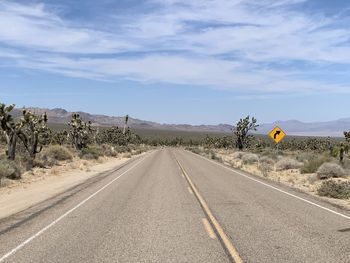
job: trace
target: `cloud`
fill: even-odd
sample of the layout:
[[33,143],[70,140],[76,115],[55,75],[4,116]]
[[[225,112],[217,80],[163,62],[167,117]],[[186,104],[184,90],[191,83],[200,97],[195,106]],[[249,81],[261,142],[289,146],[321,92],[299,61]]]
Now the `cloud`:
[[[109,22],[108,28],[102,24],[96,24],[93,28],[73,22],[53,8],[44,4],[22,4],[5,1],[0,2],[0,56],[12,61],[15,66],[53,72],[71,77],[88,78],[109,81],[124,79],[145,83],[157,83],[204,86],[219,89],[269,94],[282,93],[347,92],[349,85],[347,81],[340,82],[335,79],[326,82],[320,77],[328,71],[327,65],[350,65],[349,28],[341,25],[341,16],[330,17],[318,12],[312,15],[304,13],[298,6],[307,0],[285,0],[276,2],[272,0],[221,0],[211,1],[195,0],[191,1],[177,0],[151,0],[144,2],[145,11],[137,12],[133,16],[113,13],[106,14]],[[152,4],[152,10],[145,7]]]
[[330,92],[346,92],[350,86],[328,83],[327,84],[314,80],[307,80],[299,79],[295,77],[299,72],[252,69],[247,70],[246,66],[231,61],[214,59],[198,58],[190,58],[175,56],[164,56],[154,55],[142,57],[122,59],[99,58],[101,59],[81,58],[75,59],[56,56],[39,57],[35,58],[30,61],[24,60],[19,64],[23,67],[35,69],[39,69],[51,72],[63,74],[73,77],[79,77],[109,81],[116,81],[121,79],[134,81],[146,84],[156,83],[201,86],[209,87],[221,90],[232,90],[251,93],[259,93],[280,94],[297,93]]
[[135,47],[135,44],[121,39],[116,35],[98,30],[94,30],[86,28],[77,27],[62,19],[57,15],[51,11],[46,10],[44,4],[37,4],[27,5],[12,3],[3,0],[0,4],[0,23],[1,27],[0,34],[0,42],[4,43],[7,45],[40,51],[70,53],[101,53],[120,52]]

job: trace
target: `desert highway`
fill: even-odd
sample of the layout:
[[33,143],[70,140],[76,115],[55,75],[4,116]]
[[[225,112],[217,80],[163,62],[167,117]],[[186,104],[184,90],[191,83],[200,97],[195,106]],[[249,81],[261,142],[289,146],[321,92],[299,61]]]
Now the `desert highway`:
[[181,149],[169,148],[162,148],[132,160],[120,168],[105,174],[101,174],[70,190],[20,213],[0,221],[0,262],[73,262],[217,262],[274,262],[278,263],[287,262],[319,263],[326,262],[350,262],[350,213],[310,196],[239,171],[235,171],[225,166]]

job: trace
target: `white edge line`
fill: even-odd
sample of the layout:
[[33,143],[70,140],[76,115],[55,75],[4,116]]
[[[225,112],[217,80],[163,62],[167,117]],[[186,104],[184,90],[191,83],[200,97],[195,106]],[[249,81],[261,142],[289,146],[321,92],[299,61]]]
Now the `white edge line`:
[[27,244],[42,234],[50,228],[56,224],[68,215],[77,209],[100,192],[106,188],[138,165],[143,161],[146,159],[144,158],[138,162],[111,181],[85,199],[56,219],[51,223],[45,227],[43,228],[35,234],[24,241],[16,247],[4,255],[0,258],[0,262],[2,262],[7,258],[14,254],[15,253]]
[[208,159],[198,154],[193,153],[190,151],[186,151],[205,160],[213,163],[226,169],[230,171],[238,174],[246,178],[261,184],[268,187],[285,194],[289,196],[293,197],[300,200],[317,207],[337,215],[347,219],[350,220],[350,216],[337,212],[333,210],[320,205],[303,198],[285,191],[273,186],[256,179],[249,176],[245,174],[238,171],[232,169],[228,167],[214,161]]

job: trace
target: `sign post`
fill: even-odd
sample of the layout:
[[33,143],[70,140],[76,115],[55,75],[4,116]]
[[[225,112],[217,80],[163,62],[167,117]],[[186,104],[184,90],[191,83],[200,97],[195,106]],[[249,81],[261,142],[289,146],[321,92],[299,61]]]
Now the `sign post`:
[[279,149],[278,150],[279,142],[283,140],[283,139],[286,135],[286,134],[282,129],[277,126],[269,133],[269,136],[274,140],[277,145],[277,152]]

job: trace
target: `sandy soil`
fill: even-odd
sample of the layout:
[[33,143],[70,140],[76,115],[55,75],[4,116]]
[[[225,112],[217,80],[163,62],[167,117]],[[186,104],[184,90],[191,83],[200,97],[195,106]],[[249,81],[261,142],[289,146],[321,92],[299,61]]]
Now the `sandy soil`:
[[6,185],[0,189],[0,218],[3,218],[23,210],[65,191],[70,188],[81,183],[90,178],[102,172],[109,171],[131,159],[123,156],[118,157],[120,158],[100,158],[97,162],[96,160],[90,161],[77,159],[71,162],[66,162],[49,169],[41,168],[36,168],[32,171],[27,172],[23,174],[22,179],[17,181],[7,180],[2,184]]
[[[348,210],[350,210],[350,199],[346,200],[337,199],[325,197],[321,197],[317,195],[317,190],[323,181],[318,180],[316,174],[301,174],[299,169],[293,169],[281,171],[276,171],[272,165],[272,169],[264,173],[258,167],[259,163],[249,164],[243,164],[242,159],[233,158],[232,155],[234,151],[232,150],[219,150],[215,150],[216,155],[221,159],[223,163],[234,168],[240,169],[249,173],[263,177],[284,184],[302,191],[303,192],[316,196],[319,198]],[[342,180],[350,180],[349,176],[348,178]]]

